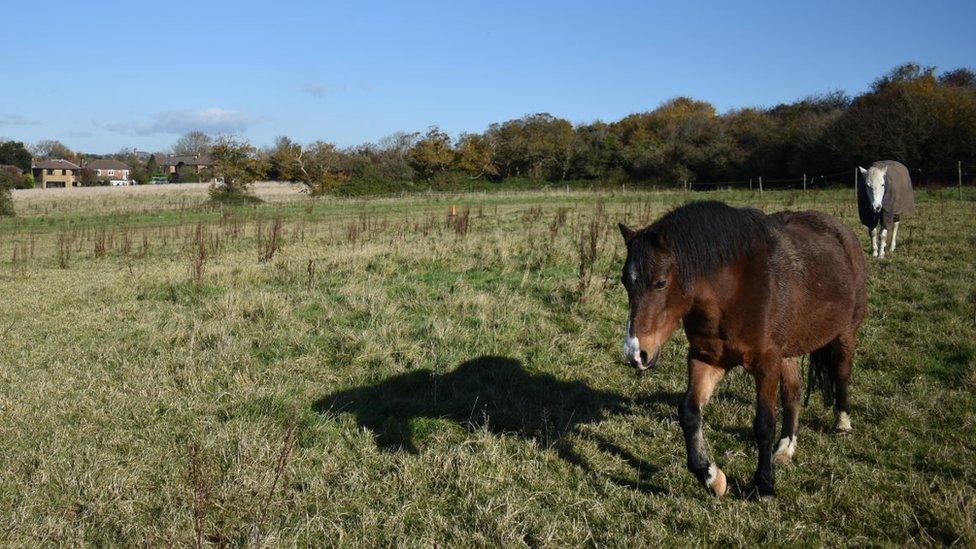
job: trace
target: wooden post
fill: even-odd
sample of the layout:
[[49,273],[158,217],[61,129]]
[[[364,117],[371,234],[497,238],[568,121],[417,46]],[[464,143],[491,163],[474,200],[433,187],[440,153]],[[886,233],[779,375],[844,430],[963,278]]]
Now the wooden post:
[[764,193],[763,192],[763,189],[762,178],[760,175],[758,178],[758,185],[760,194]]
[[961,161],[957,161],[958,184],[959,199],[962,200],[962,178]]
[[803,177],[803,190],[806,191],[807,187],[807,182],[806,175],[804,172]]
[[854,167],[854,173],[853,186],[855,193],[854,192],[855,199],[855,203],[856,205],[857,195],[857,189],[858,171],[858,167]]
[[751,179],[750,177],[749,182],[749,190],[752,191],[753,189],[752,177]]

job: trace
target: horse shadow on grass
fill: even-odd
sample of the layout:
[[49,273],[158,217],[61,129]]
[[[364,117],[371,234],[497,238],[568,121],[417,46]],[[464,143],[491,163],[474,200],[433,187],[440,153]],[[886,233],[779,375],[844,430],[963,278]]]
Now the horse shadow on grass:
[[[566,434],[579,434],[578,427],[617,415],[635,413],[634,406],[639,404],[632,399],[608,391],[596,390],[579,381],[565,381],[548,374],[528,373],[519,361],[507,357],[484,356],[463,363],[448,373],[437,373],[424,369],[394,376],[373,384],[325,395],[312,405],[315,412],[331,415],[352,414],[359,426],[371,431],[379,448],[392,452],[418,453],[414,419],[422,418],[449,420],[471,431],[483,428],[495,434],[514,435],[555,451],[561,458],[595,476],[604,477],[619,485],[647,492],[661,493],[662,489],[649,480],[659,471],[659,467],[643,461],[627,450],[605,438],[591,433],[581,435],[596,444],[600,451],[616,457],[636,470],[637,481],[604,474],[596,469],[583,454],[576,452]],[[666,395],[668,402],[675,401],[675,395]]]

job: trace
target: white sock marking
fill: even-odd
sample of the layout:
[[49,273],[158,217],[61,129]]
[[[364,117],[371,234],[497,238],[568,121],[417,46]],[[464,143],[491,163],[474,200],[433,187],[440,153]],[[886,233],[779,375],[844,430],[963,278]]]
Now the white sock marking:
[[718,467],[713,463],[709,465],[708,472],[708,476],[705,482],[706,486],[710,487],[714,483],[717,478],[718,472]]
[[785,437],[780,440],[777,448],[774,454],[774,458],[781,455],[785,456],[787,460],[791,459],[795,453],[797,444],[796,435],[789,437]]
[[836,430],[841,431],[850,431],[852,428],[850,417],[846,412],[841,411],[835,413],[836,419],[835,426]]

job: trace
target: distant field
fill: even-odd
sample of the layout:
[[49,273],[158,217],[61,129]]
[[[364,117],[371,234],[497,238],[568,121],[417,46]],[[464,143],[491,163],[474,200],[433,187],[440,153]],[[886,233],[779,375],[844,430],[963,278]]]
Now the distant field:
[[[181,184],[149,185],[118,187],[107,186],[58,189],[38,189],[14,190],[13,195],[18,215],[43,216],[70,213],[92,213],[99,214],[144,212],[169,209],[198,207],[207,200],[210,183],[185,183]],[[300,185],[274,182],[261,182],[253,185],[254,192],[265,201],[274,202],[298,199],[303,196]]]
[[[640,226],[690,198],[715,198],[768,210],[820,208],[857,227],[851,191],[769,192],[538,192],[416,195],[398,199],[311,199],[291,186],[257,185],[265,205],[221,210],[205,209],[206,185],[16,192],[17,218],[0,220],[0,506],[2,545],[177,545],[212,544],[440,546],[738,544],[976,544],[976,192],[958,201],[955,190],[919,192],[919,215],[902,225],[899,248],[885,263],[870,261],[870,307],[852,379],[853,435],[831,435],[832,414],[817,401],[802,413],[797,458],[777,474],[778,498],[754,503],[741,497],[756,462],[751,433],[754,400],[751,380],[741,369],[727,379],[705,412],[706,438],[733,485],[729,498],[711,499],[687,471],[676,407],[685,386],[683,334],[669,341],[657,372],[638,377],[619,358],[627,300],[618,280],[624,250],[615,226],[618,219]],[[599,257],[581,270],[579,247],[596,221]]]

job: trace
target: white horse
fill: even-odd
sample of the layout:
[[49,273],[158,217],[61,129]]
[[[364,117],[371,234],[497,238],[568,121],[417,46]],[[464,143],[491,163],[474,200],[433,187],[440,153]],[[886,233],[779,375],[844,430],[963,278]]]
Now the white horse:
[[857,188],[858,209],[860,220],[868,229],[872,247],[872,255],[879,258],[884,258],[888,231],[892,229],[892,234],[889,254],[896,249],[898,228],[902,218],[912,215],[915,211],[913,189],[908,170],[904,165],[896,161],[887,160],[873,163],[869,169],[858,167],[861,175]]

